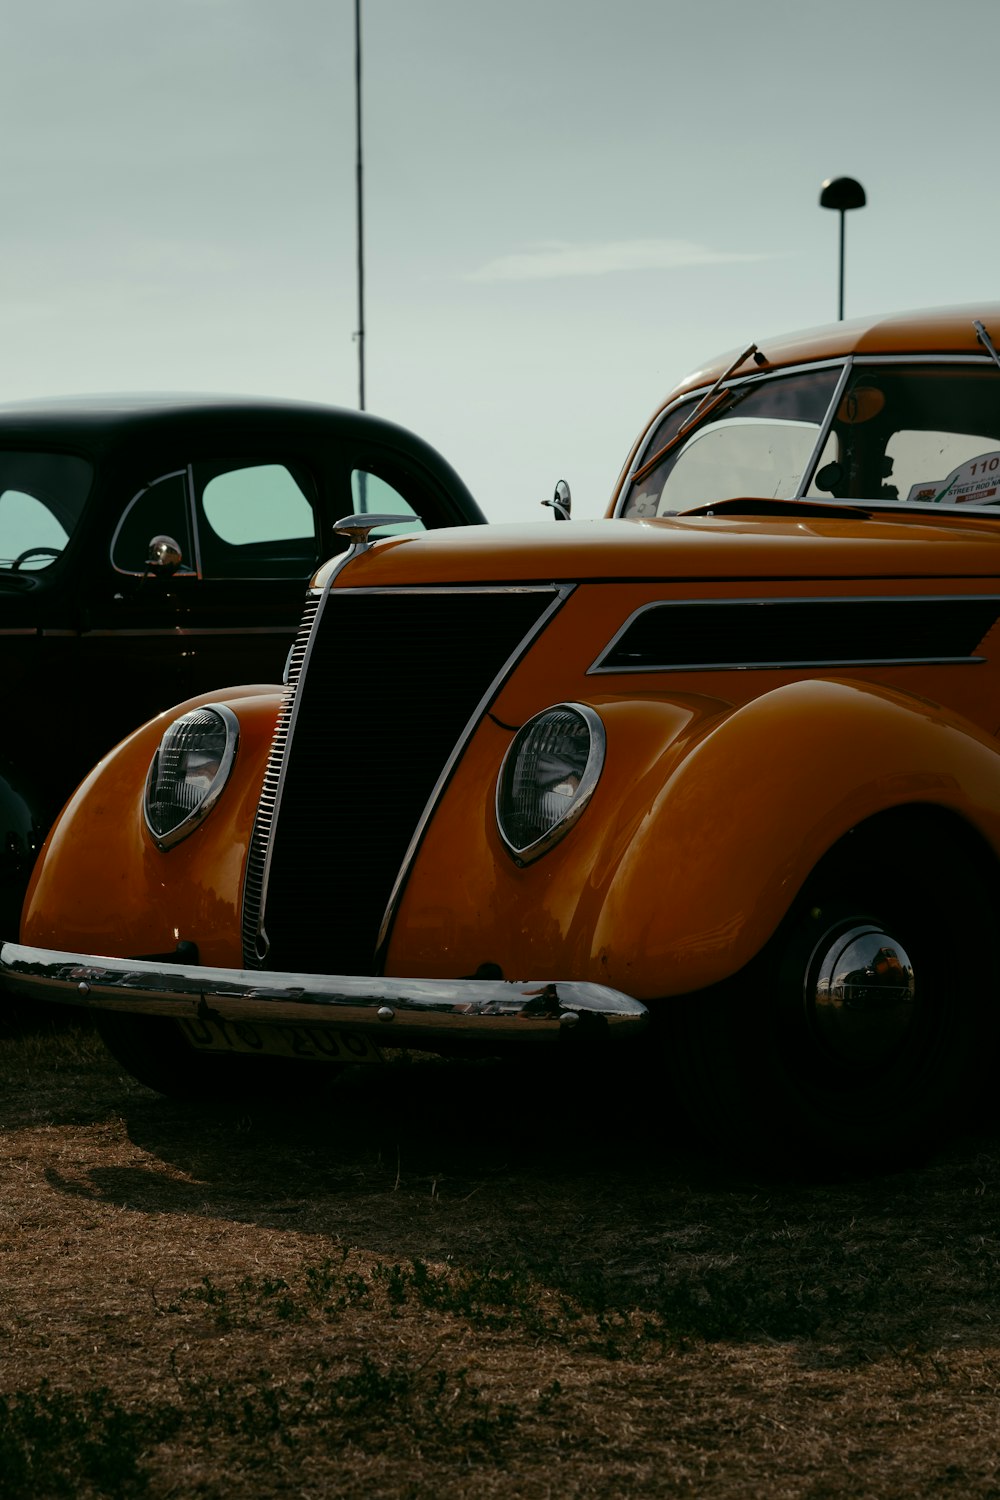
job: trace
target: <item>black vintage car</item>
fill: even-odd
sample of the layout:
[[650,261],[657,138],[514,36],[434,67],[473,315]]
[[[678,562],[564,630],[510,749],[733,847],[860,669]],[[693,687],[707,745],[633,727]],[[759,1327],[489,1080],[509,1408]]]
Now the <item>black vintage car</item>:
[[407,431],[368,415],[316,405],[210,396],[111,396],[0,406],[0,625],[6,724],[0,739],[0,936],[16,933],[20,898],[41,837],[63,801],[98,758],[135,726],[174,702],[221,683],[280,680],[301,614],[304,589],[319,563],[347,545],[332,527],[352,511],[413,516],[399,531],[486,521],[462,480],[435,450]]

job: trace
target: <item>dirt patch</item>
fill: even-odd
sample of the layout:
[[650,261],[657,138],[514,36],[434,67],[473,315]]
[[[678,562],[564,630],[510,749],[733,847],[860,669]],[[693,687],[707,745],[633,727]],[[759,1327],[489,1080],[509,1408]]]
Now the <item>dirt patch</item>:
[[999,1133],[992,1122],[968,1132],[918,1169],[867,1178],[793,1183],[730,1167],[701,1153],[647,1078],[641,1091],[622,1078],[549,1081],[532,1070],[421,1061],[346,1075],[295,1113],[256,1105],[210,1111],[169,1103],[124,1077],[89,1030],[66,1026],[49,1034],[0,1037],[0,1470],[4,1500],[25,1496],[500,1496],[897,1497],[908,1493],[1000,1497]]

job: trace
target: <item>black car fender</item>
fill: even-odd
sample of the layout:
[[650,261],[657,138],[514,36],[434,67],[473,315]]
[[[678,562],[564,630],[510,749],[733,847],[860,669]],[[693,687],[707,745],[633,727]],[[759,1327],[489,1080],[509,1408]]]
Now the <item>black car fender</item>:
[[6,762],[0,762],[0,937],[16,937],[24,892],[30,872],[42,843],[53,809],[49,808],[31,782],[30,774],[24,774]]

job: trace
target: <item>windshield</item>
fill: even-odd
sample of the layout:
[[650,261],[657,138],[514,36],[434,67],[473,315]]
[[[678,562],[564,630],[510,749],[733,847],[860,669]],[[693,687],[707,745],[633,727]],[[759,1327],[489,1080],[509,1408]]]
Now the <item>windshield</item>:
[[61,553],[77,525],[90,487],[93,473],[91,464],[76,456],[58,453],[0,451],[0,570],[35,571],[50,566]]
[[694,397],[669,411],[655,428],[634,471],[624,504],[624,514],[634,516],[665,515],[736,498],[840,500],[844,502],[980,508],[1000,506],[1000,371],[991,361],[927,364],[856,362],[834,412],[829,411],[842,369],[804,371],[735,384],[678,443],[670,443],[696,405]]
[[670,444],[698,403],[694,399],[672,409],[660,422],[645,447],[626,499],[625,515],[652,516],[676,512],[723,499],[747,496],[786,499],[798,494],[818,442],[842,370],[829,368],[742,382],[728,389],[719,402],[708,407],[704,420],[680,441]]

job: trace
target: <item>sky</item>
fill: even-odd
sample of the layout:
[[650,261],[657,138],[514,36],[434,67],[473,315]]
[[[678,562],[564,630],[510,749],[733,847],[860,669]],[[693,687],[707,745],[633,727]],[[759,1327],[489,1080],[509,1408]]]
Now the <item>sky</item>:
[[[493,521],[552,521],[540,504],[566,478],[577,516],[602,514],[635,435],[676,382],[723,350],[837,318],[838,216],[817,204],[823,180],[846,174],[863,182],[869,203],[847,216],[846,316],[999,299],[1000,206],[993,157],[998,130],[990,77],[1000,35],[999,0],[712,0],[503,0],[362,0],[366,408],[421,433],[454,464]],[[358,405],[354,0],[35,0],[6,8],[0,119],[6,266],[0,289],[0,400],[99,391],[224,391]]]

